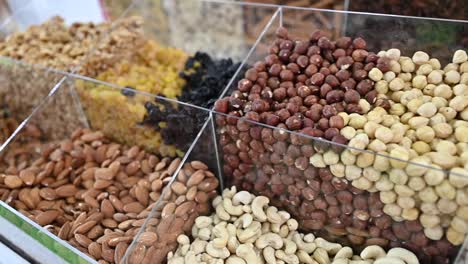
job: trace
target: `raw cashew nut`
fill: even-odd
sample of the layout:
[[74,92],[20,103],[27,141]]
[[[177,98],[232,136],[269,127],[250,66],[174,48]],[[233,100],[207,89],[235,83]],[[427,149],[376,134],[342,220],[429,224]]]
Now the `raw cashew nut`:
[[215,208],[220,204],[222,203],[223,198],[222,196],[218,196],[214,198],[212,202],[212,206]]
[[262,234],[264,234],[270,232],[271,228],[271,224],[268,222],[264,222],[263,221],[261,230]]
[[349,264],[373,264],[373,262],[368,260],[351,260],[350,259]]
[[384,249],[383,250],[380,246],[374,245],[370,245],[372,246],[368,246],[361,252],[360,257],[365,260],[366,259],[376,259],[384,257],[387,255]]
[[312,258],[306,251],[302,250],[298,250],[296,254],[296,256],[298,256],[300,263],[312,264],[317,263]]
[[211,225],[210,227],[206,227],[199,230],[198,234],[198,238],[199,238],[206,241],[210,239],[211,235]]
[[269,232],[271,233],[264,234],[262,235],[256,240],[255,245],[258,249],[263,249],[268,246],[269,246],[275,249],[281,249],[283,246],[283,241],[281,237],[277,234],[273,233]]
[[293,219],[288,219],[286,223],[290,231],[294,231],[298,229],[298,224],[297,220]]
[[263,208],[269,203],[269,199],[267,197],[263,196],[258,196],[252,200],[252,215],[253,213],[255,219],[261,222],[265,222],[267,219],[267,217],[265,213]]
[[297,250],[297,246],[293,241],[283,238],[284,248],[284,252],[289,255],[290,254],[294,254]]
[[335,254],[334,259],[334,260],[341,259],[350,259],[353,255],[353,250],[349,247],[347,246],[342,248]]
[[387,257],[394,257],[399,258],[403,260],[408,264],[419,264],[419,262],[415,254],[408,250],[403,248],[393,248],[389,250],[387,254]]
[[313,254],[313,258],[320,264],[327,264],[331,262],[329,258],[328,254],[326,250],[322,248],[317,248],[314,252]]
[[230,256],[230,253],[228,249],[226,248],[220,248],[222,249],[216,248],[214,247],[213,242],[209,242],[206,247],[206,252],[211,256],[215,258],[218,258],[225,259]]
[[252,263],[261,263],[261,261],[260,259],[255,252],[255,251],[252,246],[250,246],[246,244],[242,244],[241,246],[240,244],[236,251],[236,255],[242,258],[245,262],[249,264]]
[[281,224],[283,224],[290,219],[291,219],[291,215],[288,212],[284,211],[280,211],[277,213],[281,216],[282,220]]
[[330,264],[349,264],[349,259],[344,258],[340,258],[338,259],[334,259],[332,263]]
[[197,237],[191,245],[190,248],[191,252],[192,250],[195,254],[199,254],[206,251],[205,250],[205,249],[208,243],[208,242],[201,240],[198,238]]
[[278,213],[278,209],[277,208],[273,206],[269,206],[266,210],[267,220],[272,223],[276,224],[280,224],[284,221]]
[[184,259],[183,257],[179,256],[177,257],[173,257],[169,259],[168,260],[168,264],[185,264]]
[[300,234],[299,233],[295,233],[293,237],[294,244],[295,242],[299,250],[303,250],[304,251],[308,254],[312,254],[317,247],[315,243],[314,242],[310,242],[308,243],[304,242]]
[[297,256],[293,254],[287,254],[282,250],[278,250],[275,252],[275,256],[280,259],[289,264],[299,264],[299,260]]
[[289,234],[289,229],[287,225],[283,225],[280,227],[279,234],[280,236],[284,238],[288,236]]
[[237,230],[237,236],[240,242],[244,243],[249,239],[253,237],[261,230],[261,226],[260,222],[256,221],[253,221],[251,225],[249,225],[249,227],[243,230]]
[[325,249],[328,253],[332,254],[332,255],[337,253],[342,247],[340,244],[336,243],[329,242],[322,238],[318,238],[314,241],[317,246],[317,247]]
[[225,199],[231,199],[236,193],[236,189],[234,185],[231,189],[227,189],[229,188],[224,189],[222,193],[222,197]]
[[233,205],[237,205],[242,204],[247,205],[251,203],[253,198],[251,194],[249,192],[245,191],[241,191],[237,193],[232,197],[232,201]]
[[375,261],[374,264],[405,264],[405,263],[402,259],[394,257],[382,257],[384,258],[380,258]]
[[275,255],[275,249],[269,246],[268,246],[264,248],[262,253],[265,260],[267,264],[276,264],[277,262]]
[[229,235],[228,231],[226,227],[226,222],[222,222],[222,223],[216,225],[212,230],[213,235],[217,238],[215,238],[213,239],[213,243],[214,247],[221,249],[226,247],[228,241]]
[[244,212],[242,206],[242,205],[233,206],[231,199],[227,198],[224,198],[223,201],[223,206],[226,212],[230,214],[230,215],[239,216],[243,214]]
[[253,219],[252,215],[247,213],[239,217],[234,223],[235,226],[238,227],[241,225],[242,225],[242,228],[246,228],[252,223]]
[[219,204],[216,208],[216,214],[219,218],[221,220],[225,221],[229,221],[231,216],[230,216],[229,212],[228,214],[224,208],[223,204]]
[[[225,263],[228,264],[247,264],[243,259],[237,256],[233,255],[232,256],[231,255],[228,259],[227,258]],[[191,263],[195,263],[197,262],[193,262]]]
[[196,263],[197,261],[196,254],[192,251],[188,251],[190,252],[186,252],[188,253],[186,254],[184,259],[185,263]]

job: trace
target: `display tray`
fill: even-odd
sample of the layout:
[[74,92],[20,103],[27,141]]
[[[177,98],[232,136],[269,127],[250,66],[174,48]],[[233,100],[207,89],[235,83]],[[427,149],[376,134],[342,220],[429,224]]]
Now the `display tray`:
[[[211,201],[227,187],[236,186],[237,190],[268,197],[271,205],[286,211],[297,220],[299,230],[351,248],[355,254],[370,245],[379,245],[385,250],[396,247],[410,249],[422,263],[464,263],[466,251],[468,176],[466,164],[467,153],[467,46],[458,38],[468,25],[467,21],[446,20],[217,1],[175,1],[158,6],[150,1],[136,1],[101,32],[75,66],[55,69],[16,58],[2,57],[0,71],[3,82],[0,93],[5,100],[1,114],[16,121],[2,127],[0,154],[0,198],[17,211],[13,224],[23,222],[40,230],[29,218],[49,230],[43,234],[47,239],[36,238],[31,232],[25,232],[55,253],[53,243],[59,243],[64,251],[57,255],[68,262],[81,263],[91,258],[120,263],[160,263],[177,250],[179,234],[189,235],[198,216],[213,213]],[[146,23],[155,12],[163,23]],[[270,15],[260,18],[248,15],[256,12]],[[247,32],[260,32],[253,42]],[[264,29],[249,31],[245,27],[259,27]],[[125,39],[122,45],[115,45],[119,38]],[[14,210],[1,204],[7,213]],[[200,91],[211,91],[208,95],[199,95]]]

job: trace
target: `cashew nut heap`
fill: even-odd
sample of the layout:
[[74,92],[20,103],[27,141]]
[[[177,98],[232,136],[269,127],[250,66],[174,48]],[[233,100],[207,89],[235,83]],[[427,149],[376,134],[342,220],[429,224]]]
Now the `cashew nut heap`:
[[351,247],[344,247],[337,243],[333,243],[312,234],[305,234],[298,232],[298,222],[290,217],[290,214],[284,211],[279,211],[275,206],[269,206],[269,199],[264,196],[256,196],[246,191],[237,191],[235,186],[230,189],[225,189],[222,195],[215,198],[212,204],[216,212],[210,216],[201,216],[197,218],[192,229],[192,243],[187,235],[180,235],[177,240],[179,245],[176,251],[168,253],[168,264],[196,263],[218,264],[253,264],[257,263],[278,264],[297,264],[301,263],[312,264],[366,264],[370,263],[383,264],[419,264],[417,257],[411,252],[402,248],[393,248],[387,252],[379,246],[368,246],[358,255],[354,255]]

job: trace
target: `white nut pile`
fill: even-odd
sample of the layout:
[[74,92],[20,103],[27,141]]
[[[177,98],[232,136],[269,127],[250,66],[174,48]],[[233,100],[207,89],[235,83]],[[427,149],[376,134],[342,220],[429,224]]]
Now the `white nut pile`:
[[264,196],[256,196],[245,191],[237,192],[235,187],[224,190],[222,196],[219,196],[212,202],[216,212],[210,216],[201,216],[197,218],[192,229],[193,242],[185,234],[178,237],[179,246],[177,250],[168,254],[168,264],[199,263],[212,264],[216,263],[237,264],[254,264],[258,263],[279,264],[287,263],[292,264],[306,263],[315,264],[368,264],[372,263],[381,264],[415,264],[420,262],[412,252],[402,248],[394,248],[386,252],[380,247],[373,245],[365,248],[360,255],[353,255],[353,250],[349,247],[344,247],[337,243],[329,242],[312,234],[305,234],[298,232],[298,222],[290,217],[289,213],[279,210],[273,206],[269,206],[269,199]]
[[[448,64],[442,69],[439,61],[420,51],[416,52],[412,58],[400,56],[400,51],[394,48],[377,54],[391,58],[390,70],[384,74],[376,67],[369,72],[369,77],[375,82],[374,86],[378,93],[377,99],[389,99],[391,107],[388,111],[381,107],[377,107],[362,115],[341,113],[346,126],[339,132],[348,139],[350,148],[339,154],[331,151],[311,157],[310,162],[318,166],[330,166],[331,172],[338,177],[346,177],[357,188],[374,192],[379,190],[381,200],[385,205],[384,212],[397,221],[419,219],[424,228],[425,235],[432,240],[440,240],[445,232],[448,240],[455,245],[463,243],[465,235],[468,231],[468,70],[467,52],[460,50],[455,52],[452,63]],[[360,151],[355,149],[364,149],[383,154],[379,155]]]

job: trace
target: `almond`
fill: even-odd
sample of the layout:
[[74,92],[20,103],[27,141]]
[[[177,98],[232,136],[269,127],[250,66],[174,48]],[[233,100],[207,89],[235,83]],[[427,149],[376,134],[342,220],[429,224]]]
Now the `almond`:
[[156,233],[150,232],[143,232],[139,237],[138,242],[143,244],[144,245],[149,247],[150,246],[155,243],[158,239],[158,237]]
[[89,221],[84,223],[75,229],[74,232],[76,234],[82,234],[86,233],[98,223],[95,221]]
[[186,193],[187,189],[187,187],[182,183],[176,181],[172,183],[171,188],[177,195],[182,195]]
[[115,210],[112,204],[108,199],[103,199],[105,200],[102,200],[100,208],[101,212],[103,213],[105,218],[110,218],[114,215],[115,211]]
[[89,254],[96,259],[100,259],[101,257],[101,247],[98,243],[94,242],[93,241],[90,245],[89,243],[88,250]]
[[145,207],[138,202],[130,202],[132,203],[125,204],[123,208],[124,211],[128,213],[137,213],[141,212],[144,208]]
[[176,208],[176,204],[172,202],[167,204],[166,204],[163,209],[161,213],[161,217],[164,218],[168,216],[173,214]]
[[205,172],[202,170],[198,170],[193,174],[191,175],[187,181],[187,187],[190,187],[195,186],[199,184],[204,180],[205,176]]
[[116,245],[114,255],[114,259],[115,263],[120,263],[123,258],[128,247],[128,244],[125,242],[121,242]]
[[108,181],[112,180],[115,176],[117,172],[110,168],[99,168],[94,171],[94,177],[98,180],[104,180]]
[[25,185],[30,186],[34,184],[35,180],[35,175],[33,171],[29,170],[24,170],[19,173],[19,176],[24,183]]
[[202,162],[200,161],[193,161],[189,164],[194,168],[192,169],[199,170],[208,170],[208,166]]
[[70,184],[65,184],[67,185],[63,185],[55,189],[57,196],[62,197],[70,197],[74,196],[77,192],[78,191],[76,187],[74,185]]
[[40,225],[43,226],[47,225],[51,223],[58,217],[59,213],[58,211],[54,210],[48,210],[50,211],[45,211],[40,213],[35,217],[35,221]]
[[10,189],[15,189],[20,187],[23,185],[23,181],[17,176],[13,175],[7,175],[4,179],[4,184]]

